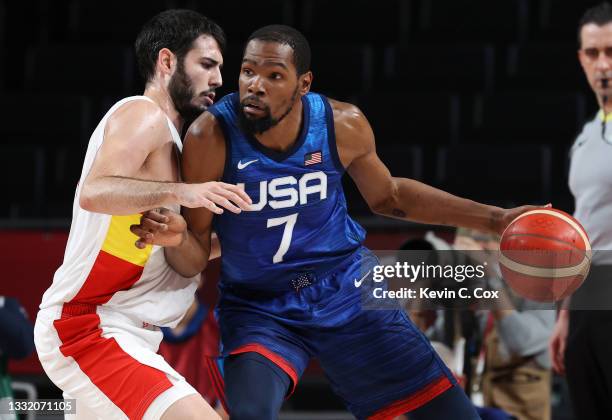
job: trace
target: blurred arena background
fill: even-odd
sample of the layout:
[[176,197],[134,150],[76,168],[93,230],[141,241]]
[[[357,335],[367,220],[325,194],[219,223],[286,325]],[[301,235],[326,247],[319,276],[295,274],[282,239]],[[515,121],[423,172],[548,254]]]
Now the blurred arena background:
[[[104,113],[119,98],[141,93],[144,86],[137,73],[132,44],[143,23],[159,11],[171,8],[193,8],[218,22],[227,33],[229,44],[225,56],[223,95],[236,89],[242,44],[251,31],[265,24],[282,23],[297,27],[308,37],[313,50],[314,91],[359,105],[374,127],[379,155],[394,175],[414,178],[466,197],[504,206],[528,203],[550,203],[571,213],[573,204],[567,186],[568,150],[580,128],[597,109],[577,59],[577,21],[586,8],[599,2],[550,0],[333,0],[198,1],[194,0],[0,0],[0,179],[3,196],[0,211],[0,295],[17,296],[33,319],[42,296],[62,258],[70,222],[73,196],[89,136]],[[346,186],[350,211],[369,230],[368,246],[380,249],[395,249],[408,237],[421,235],[425,227],[384,220],[372,215],[352,184]],[[313,365],[285,410],[291,419],[291,410],[342,410],[342,404],[331,394],[320,371]],[[35,384],[39,398],[59,396],[59,392],[46,378],[34,355],[25,361],[11,362],[10,371],[16,380]],[[571,419],[563,399],[555,400],[554,419]],[[214,280],[219,268],[214,264],[207,275]]]

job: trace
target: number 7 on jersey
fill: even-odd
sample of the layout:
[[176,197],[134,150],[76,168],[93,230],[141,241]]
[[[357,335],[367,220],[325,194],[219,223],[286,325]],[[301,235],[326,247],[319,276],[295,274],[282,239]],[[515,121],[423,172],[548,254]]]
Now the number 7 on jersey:
[[273,257],[273,263],[277,263],[282,262],[284,256],[288,250],[292,239],[292,234],[297,220],[298,212],[290,215],[282,217],[267,219],[267,228],[279,226],[285,224],[284,230],[279,248]]

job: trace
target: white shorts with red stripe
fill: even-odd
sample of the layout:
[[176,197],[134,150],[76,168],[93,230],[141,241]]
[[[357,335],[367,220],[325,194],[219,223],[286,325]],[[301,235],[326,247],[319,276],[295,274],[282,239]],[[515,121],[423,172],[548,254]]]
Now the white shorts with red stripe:
[[159,329],[102,306],[71,303],[39,310],[34,331],[36,348],[42,365],[49,378],[64,392],[64,398],[76,398],[76,416],[71,418],[84,419],[158,419],[175,401],[198,392],[160,356],[156,353],[163,334]]

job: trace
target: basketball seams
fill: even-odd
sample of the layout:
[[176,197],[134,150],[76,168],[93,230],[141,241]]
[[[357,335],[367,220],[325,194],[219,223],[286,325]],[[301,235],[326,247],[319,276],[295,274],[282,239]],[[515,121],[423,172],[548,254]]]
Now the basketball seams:
[[510,227],[515,224],[515,222],[522,218],[530,215],[539,214],[546,214],[552,216],[557,217],[569,224],[573,229],[577,231],[583,240],[585,247],[586,251],[590,251],[591,249],[590,243],[587,235],[583,228],[574,220],[569,216],[562,212],[557,210],[543,209],[539,209],[537,210],[532,210],[524,213],[520,215],[509,224],[506,228],[502,234],[502,239]]
[[[575,250],[580,252],[583,256],[587,254],[588,249],[582,249],[569,242],[568,242],[555,238],[539,234],[527,233],[513,233],[505,236],[503,241],[500,245],[500,251],[508,250],[515,251],[523,251],[516,249],[501,249],[501,245],[511,238],[516,237],[530,237],[542,239],[570,246],[573,250],[566,250],[571,251]],[[555,252],[566,252],[561,250],[555,250]],[[533,251],[531,250],[523,250],[526,251]]]

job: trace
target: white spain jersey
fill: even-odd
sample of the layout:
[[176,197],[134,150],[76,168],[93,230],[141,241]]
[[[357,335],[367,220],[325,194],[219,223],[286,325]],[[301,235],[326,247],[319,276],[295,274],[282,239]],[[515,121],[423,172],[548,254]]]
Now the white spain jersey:
[[[91,136],[85,158],[82,172],[73,203],[73,217],[68,241],[62,265],[55,273],[52,285],[44,294],[40,308],[43,309],[68,303],[100,305],[153,325],[162,326],[175,326],[193,301],[198,277],[186,278],[176,273],[166,262],[163,248],[156,246],[148,246],[144,249],[136,248],[135,243],[138,238],[128,230],[130,225],[139,223],[141,215],[114,216],[86,211],[79,206],[79,199],[83,182],[91,168],[97,153],[102,144],[107,120],[118,108],[127,102],[135,100],[151,100],[144,96],[132,96],[117,102],[105,115]],[[168,118],[168,128],[178,149],[182,149],[181,137],[172,123]],[[178,205],[171,210],[179,210]]]

